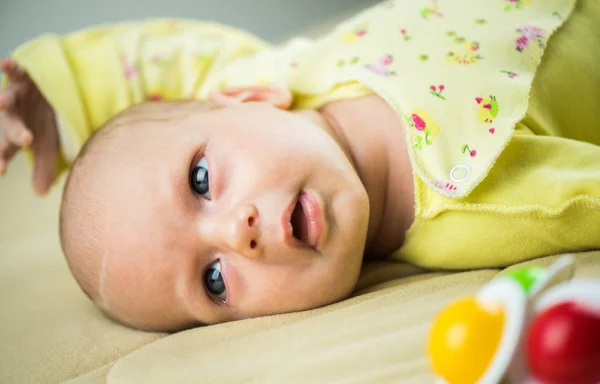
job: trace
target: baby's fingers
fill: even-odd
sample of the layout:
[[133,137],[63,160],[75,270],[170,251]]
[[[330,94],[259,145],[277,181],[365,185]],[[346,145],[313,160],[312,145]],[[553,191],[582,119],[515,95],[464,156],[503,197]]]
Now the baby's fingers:
[[6,110],[14,106],[15,100],[16,100],[16,96],[14,92],[10,90],[6,89],[2,89],[4,90],[0,90],[0,111]]
[[4,58],[0,60],[0,70],[6,74],[8,79],[12,82],[18,82],[26,77],[26,72],[23,68],[18,65],[16,61],[10,58]]
[[3,118],[2,125],[3,136],[11,143],[17,146],[22,147],[28,147],[31,145],[33,138],[32,134],[29,130],[25,125],[22,119],[10,113],[5,113]]
[[4,137],[0,136],[0,175],[4,175],[6,172],[8,164],[14,155],[18,152],[19,148],[11,143]]

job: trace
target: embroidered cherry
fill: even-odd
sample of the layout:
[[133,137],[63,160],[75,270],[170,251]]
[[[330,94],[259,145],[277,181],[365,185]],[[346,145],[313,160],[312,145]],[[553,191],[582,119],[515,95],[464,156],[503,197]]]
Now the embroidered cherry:
[[444,96],[442,96],[442,93],[445,88],[445,86],[444,85],[440,85],[437,87],[433,85],[430,86],[431,91],[430,93],[435,96],[441,99],[446,100]]
[[475,98],[475,99],[477,103],[478,104],[480,104],[481,103],[483,99],[480,97],[479,97]]
[[495,128],[490,128],[489,131],[492,135],[493,134],[495,133]]
[[482,108],[486,109],[491,110],[492,107],[491,104],[486,104],[482,106],[484,107]]
[[360,37],[364,36],[367,32],[366,29],[362,28],[357,31],[356,30],[356,35]]
[[477,155],[477,151],[473,149],[474,150],[470,149],[469,145],[465,144],[466,145],[463,145],[461,150],[463,154],[464,153],[468,152],[471,157],[475,157]]
[[541,312],[531,323],[527,343],[527,353],[531,372],[541,382],[557,384],[592,384],[600,382],[600,309],[595,310],[580,303],[568,301],[559,303]]

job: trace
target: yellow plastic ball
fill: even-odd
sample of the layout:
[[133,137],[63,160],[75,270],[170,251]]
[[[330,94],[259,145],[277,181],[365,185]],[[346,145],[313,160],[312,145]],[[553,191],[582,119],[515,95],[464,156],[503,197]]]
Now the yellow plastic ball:
[[505,316],[503,308],[499,305],[478,302],[475,297],[469,297],[453,303],[443,310],[434,323],[429,336],[428,349],[431,364],[435,372],[449,383],[456,384],[472,384],[477,382],[486,371],[495,354],[502,337]]

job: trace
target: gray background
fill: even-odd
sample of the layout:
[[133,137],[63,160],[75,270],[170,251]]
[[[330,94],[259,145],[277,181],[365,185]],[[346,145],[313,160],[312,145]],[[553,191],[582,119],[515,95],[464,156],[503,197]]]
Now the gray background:
[[380,0],[213,0],[99,0],[94,1],[82,0],[0,0],[0,56],[5,56],[22,43],[42,33],[65,33],[92,25],[127,20],[135,20],[155,17],[168,18],[179,17],[220,22],[242,28],[273,42],[280,42],[297,33],[313,35],[319,32],[323,25],[329,25],[373,4]]

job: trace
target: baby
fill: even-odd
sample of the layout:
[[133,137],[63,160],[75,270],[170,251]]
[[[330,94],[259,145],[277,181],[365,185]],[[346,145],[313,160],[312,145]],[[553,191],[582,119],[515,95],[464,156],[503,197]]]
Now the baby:
[[66,37],[44,36],[25,45],[0,63],[7,80],[0,97],[0,109],[5,110],[0,139],[0,173],[20,148],[30,148],[34,158],[33,184],[38,193],[46,192],[60,171],[70,164],[61,207],[60,240],[71,269],[82,289],[107,315],[129,326],[147,330],[174,331],[194,326],[319,307],[346,298],[355,287],[364,257],[387,257],[429,268],[448,269],[498,267],[549,254],[600,247],[600,150],[599,109],[600,70],[594,61],[598,54],[600,6],[592,1],[557,0],[540,4],[498,1],[498,10],[471,0],[446,5],[436,2],[386,2],[351,19],[315,43],[297,40],[277,49],[239,31],[213,24],[160,22],[101,27]]

